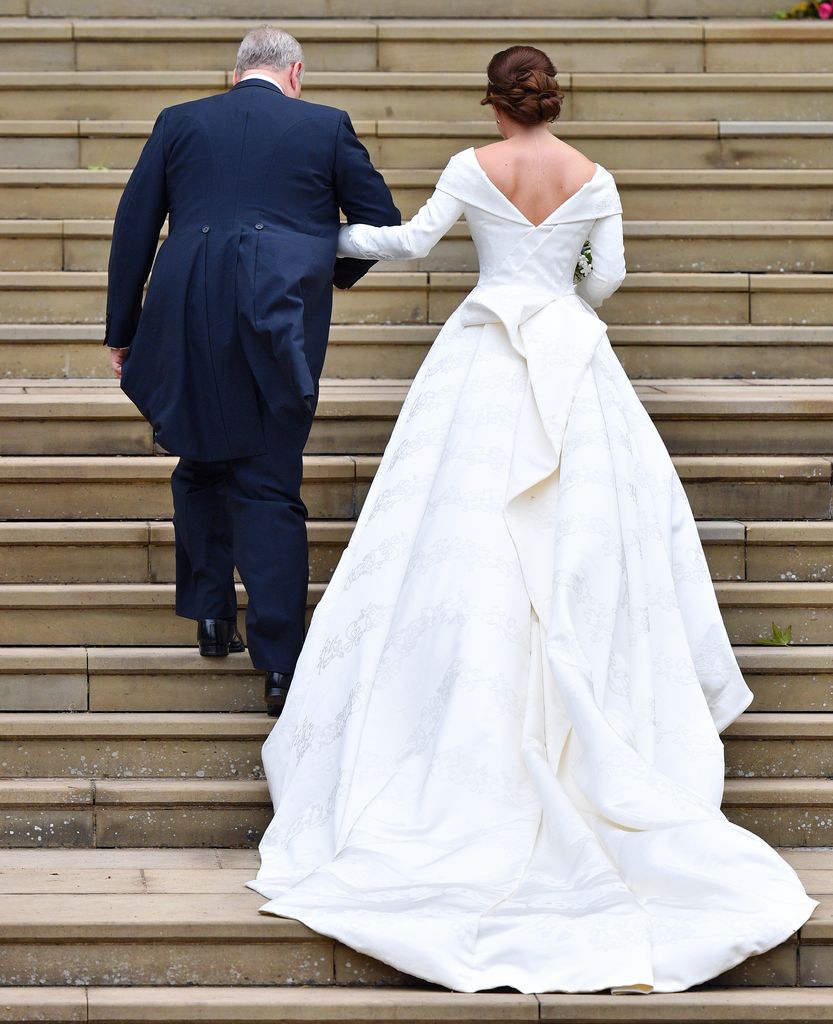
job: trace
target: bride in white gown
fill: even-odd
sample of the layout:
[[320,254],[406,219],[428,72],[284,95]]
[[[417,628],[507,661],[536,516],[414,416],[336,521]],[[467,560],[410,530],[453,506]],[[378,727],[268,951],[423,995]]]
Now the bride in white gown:
[[[283,713],[262,749],[275,815],[259,847],[263,865],[251,886],[269,900],[261,911],[294,919],[408,973],[464,992],[507,986],[523,991],[680,991],[784,941],[817,907],[791,868],[759,837],[727,821],[720,809],[725,772],[720,733],[753,698],[733,658],[689,505],[666,449],[612,350],[595,310],[624,278],[621,206],[612,176],[547,134],[559,101],[552,65],[540,50],[512,47],[491,61],[489,96],[509,142],[453,156],[426,205],[402,228],[342,228],[339,254],[384,259],[422,257],[463,214],[480,257],[480,281],[442,330],[414,380],[345,554],[315,614]],[[565,196],[550,170],[552,159],[585,182]],[[589,237],[593,273],[574,286],[577,257]],[[511,201],[480,164],[481,154],[513,189]]]

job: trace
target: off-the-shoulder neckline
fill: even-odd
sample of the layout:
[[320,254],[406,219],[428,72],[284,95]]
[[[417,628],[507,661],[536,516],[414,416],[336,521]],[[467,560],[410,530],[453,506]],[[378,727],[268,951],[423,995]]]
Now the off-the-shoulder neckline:
[[528,224],[534,228],[540,227],[546,223],[552,218],[566,205],[571,202],[591,184],[595,181],[603,169],[601,165],[594,161],[595,169],[593,175],[574,192],[564,200],[542,220],[537,223],[531,221],[490,178],[480,163],[476,155],[475,147],[470,147],[462,153],[469,153],[474,164],[487,184],[500,196],[509,207]]

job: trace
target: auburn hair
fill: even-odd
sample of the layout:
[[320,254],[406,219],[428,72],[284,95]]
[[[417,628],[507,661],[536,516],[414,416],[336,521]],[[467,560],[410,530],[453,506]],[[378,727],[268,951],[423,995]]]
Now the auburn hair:
[[489,63],[487,71],[488,83],[485,97],[481,101],[481,105],[491,105],[499,112],[505,113],[509,118],[521,124],[528,125],[555,121],[559,116],[564,95],[556,83],[556,68],[548,56],[540,49],[526,45],[516,45],[500,51],[493,56]]

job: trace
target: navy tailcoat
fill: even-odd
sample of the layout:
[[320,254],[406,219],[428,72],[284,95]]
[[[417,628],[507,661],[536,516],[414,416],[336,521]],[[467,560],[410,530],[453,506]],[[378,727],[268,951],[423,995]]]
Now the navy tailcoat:
[[[152,425],[157,442],[169,452],[197,460],[226,460],[262,454],[266,449],[257,389],[272,412],[314,410],[331,317],[332,287],[351,287],[373,263],[336,257],[340,207],[349,221],[381,225],[401,223],[399,213],[381,176],[373,167],[345,112],[284,96],[273,84],[259,79],[244,80],[226,93],[170,107],[161,112],[125,189],[116,214],[109,265],[105,345],[129,348],[120,385]],[[169,215],[169,234],[153,260],[165,215]],[[143,305],[141,296],[152,265],[153,271]]]

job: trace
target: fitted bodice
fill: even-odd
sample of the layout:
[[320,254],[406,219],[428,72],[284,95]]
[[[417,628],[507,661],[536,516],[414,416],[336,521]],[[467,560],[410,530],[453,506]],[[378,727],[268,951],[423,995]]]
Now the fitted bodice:
[[528,293],[535,290],[552,297],[573,292],[575,267],[580,252],[598,218],[622,212],[613,178],[598,164],[592,178],[562,203],[538,225],[534,224],[488,179],[471,147],[457,155],[449,164],[438,184],[438,189],[444,189],[464,203],[464,212],[478,255],[480,270],[478,288],[508,286]]
[[599,165],[591,178],[538,225],[533,225],[491,181],[480,166],[472,148],[458,154],[440,180],[438,188],[446,188],[465,204],[464,214],[477,251],[480,269],[479,285],[519,284],[517,274],[522,273],[525,284],[536,284],[559,294],[573,290],[573,277],[579,253],[598,217],[622,211],[610,173]]
[[[473,206],[466,209],[466,218],[477,253],[479,265],[479,285],[496,285],[516,283],[515,274],[519,248],[524,254],[524,275],[528,279],[562,292],[572,290],[574,273],[578,257],[593,222],[593,218],[530,227],[507,219],[487,210]],[[507,258],[514,253],[515,259]]]
[[[480,275],[473,299],[482,299],[484,290],[510,294],[513,304],[540,306],[558,297],[576,292],[594,307],[617,288],[624,275],[621,224],[621,205],[615,183],[609,172],[598,164],[592,177],[538,225],[533,224],[491,181],[481,167],[472,147],[453,156],[440,176],[434,193],[410,221],[397,227],[375,227],[353,224],[339,232],[339,254],[377,259],[424,258],[461,215],[465,217],[478,255]],[[575,287],[573,280],[578,256],[588,238],[593,252],[592,276]]]

